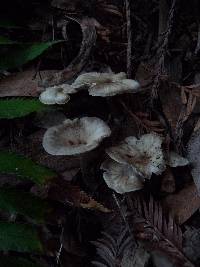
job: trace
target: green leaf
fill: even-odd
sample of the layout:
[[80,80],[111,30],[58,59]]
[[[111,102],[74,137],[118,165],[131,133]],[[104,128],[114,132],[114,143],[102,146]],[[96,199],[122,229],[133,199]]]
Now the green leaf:
[[11,40],[3,36],[0,36],[0,45],[7,45],[12,44],[16,44],[17,42]]
[[36,229],[30,225],[7,222],[0,222],[0,250],[3,251],[8,251],[27,252],[42,253],[43,251],[43,247],[38,233]]
[[14,29],[21,28],[21,26],[18,26],[15,21],[14,21],[11,19],[4,18],[0,17],[0,28]]
[[15,46],[12,46],[9,50],[8,48],[6,53],[4,50],[0,55],[0,68],[1,70],[5,70],[19,67],[30,61],[34,59],[40,55],[46,50],[53,45],[58,43],[62,41],[53,41],[51,42],[36,43],[28,44],[23,44]]
[[0,256],[0,266],[5,267],[43,267],[40,264],[36,263],[33,262],[26,259],[20,258],[22,257],[5,256]]
[[14,213],[23,215],[28,217],[38,223],[44,223],[47,216],[50,212],[52,209],[48,204],[48,202],[37,197],[29,193],[21,191],[16,189],[10,188],[0,188],[0,209],[6,211],[7,211],[12,214]]
[[0,173],[10,174],[14,174],[18,176],[19,178],[28,179],[39,185],[43,185],[46,184],[57,175],[52,171],[45,167],[39,165],[35,163],[31,160],[19,155],[12,153],[4,151],[0,151]]
[[1,99],[0,102],[0,119],[11,119],[25,116],[31,113],[36,112],[40,112],[48,108],[47,106],[43,104],[37,99],[24,99],[15,98],[11,99]]

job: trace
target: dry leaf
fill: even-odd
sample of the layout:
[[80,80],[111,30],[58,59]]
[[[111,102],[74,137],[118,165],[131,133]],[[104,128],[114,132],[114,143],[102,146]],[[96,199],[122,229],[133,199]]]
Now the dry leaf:
[[167,196],[164,200],[163,203],[164,207],[172,214],[178,224],[182,224],[186,221],[199,209],[200,205],[200,198],[198,195],[197,189],[194,183],[190,184],[192,185],[187,186],[179,192],[175,194]]
[[52,70],[42,71],[39,72],[35,78],[36,70],[32,69],[31,70],[27,70],[23,72],[17,72],[19,73],[12,74],[5,78],[0,81],[0,97],[13,96],[38,96],[42,89],[42,88],[38,86],[38,82],[44,79],[45,80],[50,78],[53,74],[57,72],[56,70]]

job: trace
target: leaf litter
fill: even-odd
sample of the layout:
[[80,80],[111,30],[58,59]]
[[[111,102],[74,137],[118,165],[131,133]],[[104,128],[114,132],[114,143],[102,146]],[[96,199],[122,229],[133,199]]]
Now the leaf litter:
[[[0,15],[8,14],[7,24],[1,24],[0,49],[1,58],[0,63],[0,129],[1,142],[0,165],[0,250],[8,252],[2,254],[2,261],[18,266],[19,262],[32,266],[106,266],[138,267],[163,266],[199,266],[200,258],[197,252],[200,226],[200,164],[199,159],[200,141],[199,104],[200,90],[198,77],[200,37],[198,14],[199,6],[198,1],[187,2],[174,0],[144,1],[141,9],[141,1],[120,0],[68,1],[56,0],[43,3],[38,0],[33,4],[23,1],[23,7],[17,2],[11,7],[7,6],[0,11]],[[14,24],[11,9],[23,11],[15,26],[5,26]],[[31,203],[41,208],[31,207]],[[19,197],[25,198],[25,204]],[[12,257],[8,261],[7,254]]]

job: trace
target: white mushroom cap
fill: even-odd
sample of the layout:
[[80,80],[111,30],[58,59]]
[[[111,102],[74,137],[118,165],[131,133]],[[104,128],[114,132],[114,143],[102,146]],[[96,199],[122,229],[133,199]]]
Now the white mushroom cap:
[[63,104],[67,103],[70,99],[70,97],[68,94],[76,93],[76,90],[70,85],[66,84],[62,84],[62,85],[50,87],[45,89],[45,91],[40,94],[39,99],[43,104],[51,105],[56,104]]
[[162,150],[161,145],[163,140],[159,136],[154,133],[149,133],[151,134],[146,134],[142,136],[139,140],[135,137],[131,136],[126,138],[122,143],[117,146],[112,147],[106,150],[107,154],[114,160],[120,163],[128,164],[134,167],[140,175],[146,178],[150,178],[153,172],[155,174],[160,174],[164,171],[166,167]]
[[73,84],[73,87],[77,88],[80,87],[85,86],[89,86],[88,90],[90,95],[95,96],[99,96],[103,97],[112,96],[119,94],[128,93],[133,93],[138,92],[140,85],[137,81],[129,79],[126,79],[126,75],[123,71],[117,74],[108,73],[104,73],[90,72],[91,73],[86,73],[81,75],[77,78]]
[[109,159],[109,160],[104,161],[101,166],[101,167],[105,172],[103,173],[103,177],[108,187],[114,190],[118,193],[122,194],[128,192],[139,190],[143,188],[143,180],[131,166],[126,164],[121,164]]
[[181,156],[175,152],[173,151],[172,150],[169,154],[169,159],[167,163],[170,167],[175,167],[188,165],[189,163],[188,159]]
[[52,155],[71,155],[80,154],[91,150],[97,147],[104,138],[110,136],[111,132],[110,128],[107,126],[105,122],[98,118],[94,117],[83,117],[83,118],[71,120],[69,119],[65,120],[62,124],[49,128],[44,135],[43,140],[43,146],[46,151],[47,152]]

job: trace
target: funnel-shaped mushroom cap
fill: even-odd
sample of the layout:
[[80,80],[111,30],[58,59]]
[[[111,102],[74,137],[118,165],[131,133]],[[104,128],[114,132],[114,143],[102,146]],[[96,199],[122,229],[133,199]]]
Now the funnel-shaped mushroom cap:
[[128,93],[133,93],[138,92],[138,90],[140,86],[138,82],[134,80],[128,79],[126,79],[126,75],[123,71],[117,74],[107,73],[102,73],[92,72],[90,73],[86,73],[81,75],[77,78],[73,84],[73,87],[77,88],[80,87],[85,86],[89,86],[88,90],[90,95],[95,96],[99,96],[103,97],[112,96],[119,94]]
[[70,97],[68,94],[76,93],[76,90],[71,86],[67,84],[62,84],[62,85],[46,88],[46,90],[40,94],[39,99],[43,104],[51,105],[56,104],[63,104],[67,103],[70,99]]
[[122,194],[128,192],[139,190],[143,188],[143,180],[134,169],[129,165],[125,164],[121,164],[109,159],[109,160],[104,161],[101,166],[101,167],[105,172],[103,173],[103,177],[108,187],[114,190],[118,193]]
[[166,166],[165,163],[163,153],[161,148],[162,140],[159,136],[153,133],[149,133],[151,134],[146,134],[142,136],[139,140],[136,138],[131,136],[126,138],[122,143],[116,146],[110,148],[106,151],[109,156],[114,160],[120,163],[127,164],[132,166],[142,175],[146,178],[150,178],[153,172],[155,174],[160,174],[164,171]]
[[46,132],[43,138],[43,146],[46,151],[47,152],[52,155],[71,155],[80,154],[91,150],[97,147],[102,140],[107,137],[111,134],[111,130],[106,124],[105,122],[98,118],[94,117],[84,117],[80,119],[77,118],[73,120],[67,119],[60,125],[49,128]]
[[175,167],[188,165],[189,163],[188,159],[181,156],[175,152],[173,151],[172,150],[169,154],[169,159],[167,163],[170,167]]

